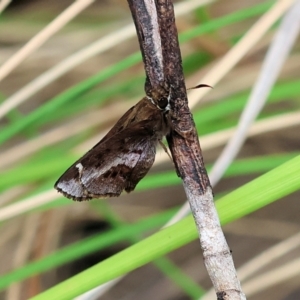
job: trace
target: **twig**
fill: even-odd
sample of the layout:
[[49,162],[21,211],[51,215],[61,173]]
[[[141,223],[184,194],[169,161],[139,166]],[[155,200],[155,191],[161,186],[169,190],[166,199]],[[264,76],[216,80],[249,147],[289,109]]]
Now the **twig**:
[[[188,104],[182,66],[173,6],[172,1],[164,0],[149,1],[135,0],[128,0],[136,27],[145,66],[146,76],[147,76],[145,88],[147,94],[153,89],[161,87],[169,91],[170,118],[172,130],[167,139],[178,175],[182,178],[184,186],[197,227],[203,252],[205,264],[216,291],[218,299],[246,299],[241,290],[240,284],[237,278],[230,250],[223,234],[213,200],[212,191],[204,164],[197,133]],[[158,26],[154,23],[158,22]]]
[[[255,257],[248,261],[241,267],[238,269],[239,279],[245,283],[244,289],[249,282],[250,282],[249,286],[252,286],[253,280],[246,281],[249,277],[251,278],[256,273],[263,269],[267,269],[265,268],[272,263],[274,264],[274,261],[285,256],[289,253],[293,251],[300,246],[300,234],[298,233],[294,235],[275,245],[260,253]],[[201,300],[211,300],[213,296],[213,290],[209,290]],[[281,282],[285,280],[288,275],[292,272],[294,268],[288,269],[288,274],[281,274],[280,278]],[[263,281],[262,283],[266,289],[267,287]],[[264,276],[263,274],[258,277]],[[247,295],[249,291],[247,289]],[[252,290],[251,292],[257,292]]]

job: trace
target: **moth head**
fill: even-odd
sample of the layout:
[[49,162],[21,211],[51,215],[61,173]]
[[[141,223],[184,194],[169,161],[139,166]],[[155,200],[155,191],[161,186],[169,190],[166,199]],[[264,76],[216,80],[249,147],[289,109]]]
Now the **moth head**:
[[169,106],[171,95],[171,89],[166,86],[159,86],[150,90],[149,95],[147,95],[147,97],[158,109],[163,111],[166,112],[170,110],[170,104]]

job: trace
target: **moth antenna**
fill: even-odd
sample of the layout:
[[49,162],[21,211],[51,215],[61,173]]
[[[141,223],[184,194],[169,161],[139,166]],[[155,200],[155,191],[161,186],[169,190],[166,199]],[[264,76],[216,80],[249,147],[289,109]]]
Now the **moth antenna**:
[[196,89],[205,87],[212,88],[212,89],[214,88],[209,85],[205,84],[200,84],[194,87],[189,88],[186,90]]

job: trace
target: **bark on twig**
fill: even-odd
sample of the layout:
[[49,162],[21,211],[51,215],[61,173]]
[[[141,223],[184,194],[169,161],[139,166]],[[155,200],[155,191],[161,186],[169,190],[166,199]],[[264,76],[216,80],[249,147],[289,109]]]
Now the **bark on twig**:
[[146,80],[145,89],[147,95],[154,88],[159,87],[165,81],[163,61],[163,56],[161,42],[160,32],[157,17],[156,4],[154,0],[140,1],[142,0],[128,0],[129,6],[132,14],[136,29],[145,68],[146,76]]
[[146,78],[145,90],[147,95],[154,88],[162,87],[170,91],[170,116],[172,130],[167,139],[177,172],[182,179],[185,190],[199,234],[201,247],[203,251],[204,261],[210,277],[215,288],[218,299],[246,299],[242,292],[240,284],[237,278],[230,250],[223,234],[214,204],[212,191],[205,167],[196,129],[192,115],[189,109],[181,61],[181,57],[175,20],[173,5],[170,0],[128,0],[136,27],[146,73]]

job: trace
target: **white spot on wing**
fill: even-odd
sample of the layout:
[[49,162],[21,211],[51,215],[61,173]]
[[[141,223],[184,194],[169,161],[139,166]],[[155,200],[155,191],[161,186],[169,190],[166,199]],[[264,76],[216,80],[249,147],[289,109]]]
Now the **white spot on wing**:
[[83,169],[83,165],[80,163],[79,162],[76,166],[76,169],[77,167],[80,173],[81,173],[81,172]]

